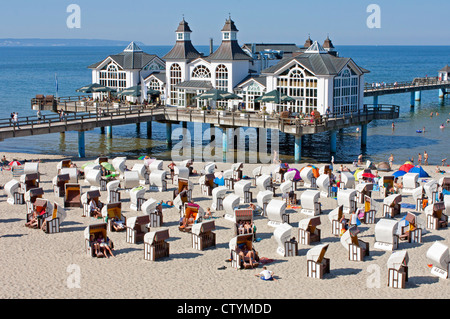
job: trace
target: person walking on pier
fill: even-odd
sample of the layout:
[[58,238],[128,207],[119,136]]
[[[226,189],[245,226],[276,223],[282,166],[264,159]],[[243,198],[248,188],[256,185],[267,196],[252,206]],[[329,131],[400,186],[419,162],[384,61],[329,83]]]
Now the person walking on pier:
[[12,123],[13,121],[13,126],[17,126],[18,129],[20,129],[20,128],[18,120],[18,114],[17,112],[13,112]]

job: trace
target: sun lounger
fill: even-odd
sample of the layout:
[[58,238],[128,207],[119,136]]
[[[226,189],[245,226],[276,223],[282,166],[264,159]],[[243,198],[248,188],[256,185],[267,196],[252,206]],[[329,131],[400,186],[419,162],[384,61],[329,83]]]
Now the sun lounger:
[[240,197],[240,202],[243,203],[251,203],[252,201],[252,193],[250,190],[251,185],[251,181],[249,180],[238,180],[234,185],[234,193]]
[[408,265],[409,257],[407,251],[398,251],[392,253],[387,262],[388,274],[388,287],[404,289],[405,288],[405,284],[408,280]]
[[369,256],[369,245],[368,243],[358,239],[357,235],[359,231],[356,226],[352,226],[346,231],[342,235],[340,239],[341,243],[348,252],[348,257],[350,261],[363,261],[365,256]]
[[[96,242],[98,237],[100,233],[105,240],[107,240],[108,239],[107,234],[107,224],[105,223],[99,223],[97,224],[93,224],[86,227],[84,231],[85,245],[85,251],[88,256],[93,257],[105,257],[103,253],[101,252],[100,251],[97,255],[95,252],[94,245],[93,247],[95,241]],[[106,241],[111,250],[112,249],[114,248],[113,242],[110,240]],[[94,239],[94,241],[91,241],[91,235],[93,235]]]
[[450,264],[450,260],[449,247],[441,242],[436,242],[426,251],[426,256],[432,263],[431,274],[439,277],[445,279],[449,278],[450,269],[449,264]]
[[[244,235],[239,235],[231,239],[229,243],[229,247],[231,256],[231,266],[236,269],[251,269],[255,268],[259,266],[259,257],[257,252],[254,248],[253,243],[253,234],[246,234]],[[244,249],[247,251],[253,251],[254,255],[252,259],[252,263],[249,262],[251,257],[247,256],[240,256],[239,251]]]
[[276,253],[284,257],[298,256],[298,242],[291,238],[292,230],[292,226],[288,224],[284,223],[276,227],[274,230],[273,236],[277,244]]
[[152,170],[150,174],[150,190],[156,191],[163,192],[167,190],[166,171],[162,170]]
[[343,205],[343,208],[344,214],[351,214],[355,212],[357,207],[356,195],[356,191],[357,190],[348,188],[346,189],[339,189],[337,195],[337,201],[338,205]]
[[7,196],[7,203],[11,204],[12,205],[20,205],[24,204],[24,194],[20,192],[20,182],[15,179],[13,179],[9,181],[4,185],[4,190]]
[[402,196],[399,194],[393,194],[383,199],[383,217],[392,218],[396,217],[395,216],[400,214],[401,210],[401,206]]
[[141,216],[136,216],[127,218],[126,223],[126,242],[128,243],[135,244],[140,243],[144,241],[144,236],[150,231],[148,226],[150,219],[149,215],[143,215]]
[[126,222],[126,218],[122,213],[122,207],[120,202],[116,203],[111,203],[103,205],[102,210],[101,208],[102,217],[106,219],[107,219],[108,230],[109,232],[114,231],[116,231],[116,228],[114,226],[115,222],[119,227],[118,227],[117,231],[119,231],[125,230]]
[[215,211],[220,211],[224,209],[223,205],[223,201],[228,191],[228,189],[224,186],[220,186],[215,188],[212,190],[212,200],[211,209]]
[[140,211],[141,209],[141,205],[145,202],[145,198],[146,188],[142,186],[136,186],[129,191],[130,199],[130,209],[136,211]]
[[419,181],[418,183],[419,175],[418,173],[407,173],[402,177],[403,183],[402,193],[407,194],[411,194],[415,188],[419,187]]
[[193,225],[191,230],[192,236],[192,247],[197,250],[201,251],[207,248],[216,246],[216,234],[212,231],[215,230],[215,220],[208,220]]
[[121,202],[121,194],[119,190],[120,185],[120,181],[118,180],[113,180],[109,182],[108,182],[106,187],[107,195],[107,203]]
[[266,190],[264,191],[259,191],[257,195],[257,203],[260,208],[261,206],[262,212],[262,216],[267,216],[267,211],[266,209],[268,204],[273,198],[273,192],[270,190]]
[[64,197],[65,184],[69,182],[70,178],[69,174],[61,174],[56,176],[55,176],[52,181],[53,188],[55,196],[58,197]]
[[91,200],[93,200],[98,208],[102,210],[103,204],[100,200],[101,195],[99,190],[91,190],[81,195],[81,202],[83,209],[83,217],[92,217],[92,213],[90,209],[90,204]]
[[330,258],[324,258],[326,252],[328,248],[329,244],[320,244],[308,250],[306,255],[307,263],[307,277],[321,279],[323,279],[324,274],[330,273]]
[[428,229],[437,230],[441,228],[449,226],[448,225],[448,217],[444,212],[446,211],[445,204],[444,202],[437,202],[430,204],[426,207],[424,211],[427,219],[426,224]]
[[298,225],[299,233],[298,237],[299,239],[299,243],[305,245],[309,245],[315,242],[320,242],[321,238],[321,230],[317,228],[321,223],[319,215],[314,217],[310,217],[300,220]]
[[313,216],[320,215],[321,213],[321,205],[319,201],[320,197],[320,191],[316,190],[305,190],[301,195],[300,199],[301,203],[301,213],[302,213],[309,216]]
[[143,213],[144,214],[149,215],[150,219],[149,224],[150,227],[161,227],[163,223],[162,205],[156,200],[152,198],[151,198],[147,200],[141,205],[141,209]]
[[65,186],[64,207],[64,208],[69,207],[82,207],[81,200],[81,188],[80,184],[68,183],[66,183]]
[[328,217],[331,223],[331,231],[334,236],[340,236],[342,230],[342,226],[341,219],[343,216],[343,205],[339,205],[339,206],[332,210],[328,215]]
[[147,233],[144,237],[144,260],[155,261],[165,257],[169,257],[169,249],[170,245],[166,241],[169,237],[169,229],[165,228]]
[[285,201],[274,199],[272,199],[268,204],[266,208],[268,223],[269,226],[276,227],[284,223],[289,223],[289,214],[286,213],[286,208],[287,206]]
[[22,193],[26,193],[29,190],[33,188],[38,188],[39,186],[39,177],[37,173],[32,173],[34,174],[22,174],[20,177],[20,190]]

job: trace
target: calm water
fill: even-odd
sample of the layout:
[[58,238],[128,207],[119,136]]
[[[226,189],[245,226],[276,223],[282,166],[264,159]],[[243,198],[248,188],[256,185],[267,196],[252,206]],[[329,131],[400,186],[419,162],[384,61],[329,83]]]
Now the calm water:
[[[8,117],[11,112],[18,111],[20,116],[35,115],[35,111],[31,110],[30,99],[37,94],[55,94],[55,73],[58,77],[59,96],[77,95],[76,89],[91,82],[91,72],[87,66],[103,59],[109,55],[121,52],[123,48],[119,47],[2,47],[0,51],[0,117]],[[363,151],[360,146],[360,138],[355,128],[346,129],[338,134],[336,162],[352,162],[361,153],[374,162],[385,161],[392,152],[397,163],[402,163],[412,156],[416,159],[418,153],[429,152],[429,164],[439,164],[442,158],[448,158],[450,146],[449,140],[450,126],[443,129],[438,127],[450,117],[450,98],[439,101],[438,90],[422,92],[422,101],[412,110],[409,105],[410,94],[388,95],[379,98],[379,103],[400,105],[400,118],[395,121],[396,127],[394,132],[391,128],[391,121],[374,121],[369,126],[367,147]],[[337,48],[341,56],[350,57],[359,65],[371,71],[366,77],[366,82],[384,82],[409,81],[415,77],[436,76],[439,69],[450,63],[450,46],[425,47],[417,46],[343,46]],[[113,128],[113,139],[108,139],[97,129],[86,133],[86,155],[94,157],[101,153],[113,156],[122,155],[133,157],[148,155],[168,159],[170,154],[165,143],[165,124],[153,123],[152,141],[147,139],[146,124],[141,124],[140,129],[134,125],[117,126]],[[0,142],[0,151],[51,154],[77,155],[77,132],[68,132],[63,135],[53,134],[7,140]],[[302,162],[326,162],[330,160],[329,143],[329,134],[324,133],[305,137],[303,141]],[[293,161],[294,137],[280,134],[279,143],[281,158],[289,163]],[[172,46],[151,46],[142,48],[146,52],[163,56]],[[208,54],[209,46],[198,46],[198,50]],[[416,129],[426,128],[426,134],[417,134]],[[188,122],[188,129],[194,134],[194,125]],[[192,155],[198,154],[200,147],[194,147]],[[431,112],[439,112],[438,116],[429,117]],[[367,98],[365,102],[371,104],[373,98]],[[173,129],[180,127],[173,124]],[[203,131],[210,126],[203,126]],[[174,145],[179,141],[174,139]]]

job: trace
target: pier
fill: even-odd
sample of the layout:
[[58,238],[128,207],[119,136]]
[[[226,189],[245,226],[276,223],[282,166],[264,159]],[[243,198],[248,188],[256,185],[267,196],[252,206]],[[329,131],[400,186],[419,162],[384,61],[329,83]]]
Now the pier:
[[[112,127],[120,125],[147,123],[149,139],[151,136],[151,123],[155,121],[166,124],[167,145],[171,145],[172,124],[187,123],[202,123],[219,128],[224,132],[230,128],[250,127],[252,128],[277,130],[281,132],[295,136],[295,145],[293,149],[295,161],[301,161],[301,141],[303,135],[320,133],[331,131],[330,149],[331,153],[336,153],[336,135],[338,130],[348,127],[361,126],[361,146],[365,147],[367,140],[367,125],[374,120],[392,120],[399,117],[399,107],[394,105],[366,105],[357,112],[339,116],[330,115],[313,118],[282,118],[278,115],[271,116],[254,113],[248,113],[225,111],[202,111],[197,109],[168,107],[150,107],[136,106],[103,108],[99,110],[91,110],[89,106],[73,105],[66,104],[67,113],[62,121],[57,114],[44,116],[40,121],[35,117],[19,117],[19,130],[10,119],[0,119],[0,140],[11,138],[71,131],[78,131],[78,157],[85,157],[84,138],[84,132],[98,127],[107,129],[108,137],[112,137]],[[225,138],[223,145],[225,153],[228,144]]]
[[378,105],[378,97],[383,95],[394,94],[409,93],[411,94],[410,101],[410,106],[414,107],[416,101],[421,101],[421,92],[431,90],[439,90],[439,98],[442,99],[450,92],[450,81],[442,79],[438,77],[426,77],[424,78],[415,78],[413,81],[389,83],[378,86],[372,85],[366,83],[364,90],[364,97],[373,97],[373,104]]

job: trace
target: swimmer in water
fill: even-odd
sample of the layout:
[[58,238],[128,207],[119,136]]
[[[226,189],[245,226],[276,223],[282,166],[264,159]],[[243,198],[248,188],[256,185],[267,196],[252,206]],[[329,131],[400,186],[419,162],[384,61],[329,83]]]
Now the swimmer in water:
[[441,124],[440,127],[442,129],[446,128],[445,127],[444,124]]

